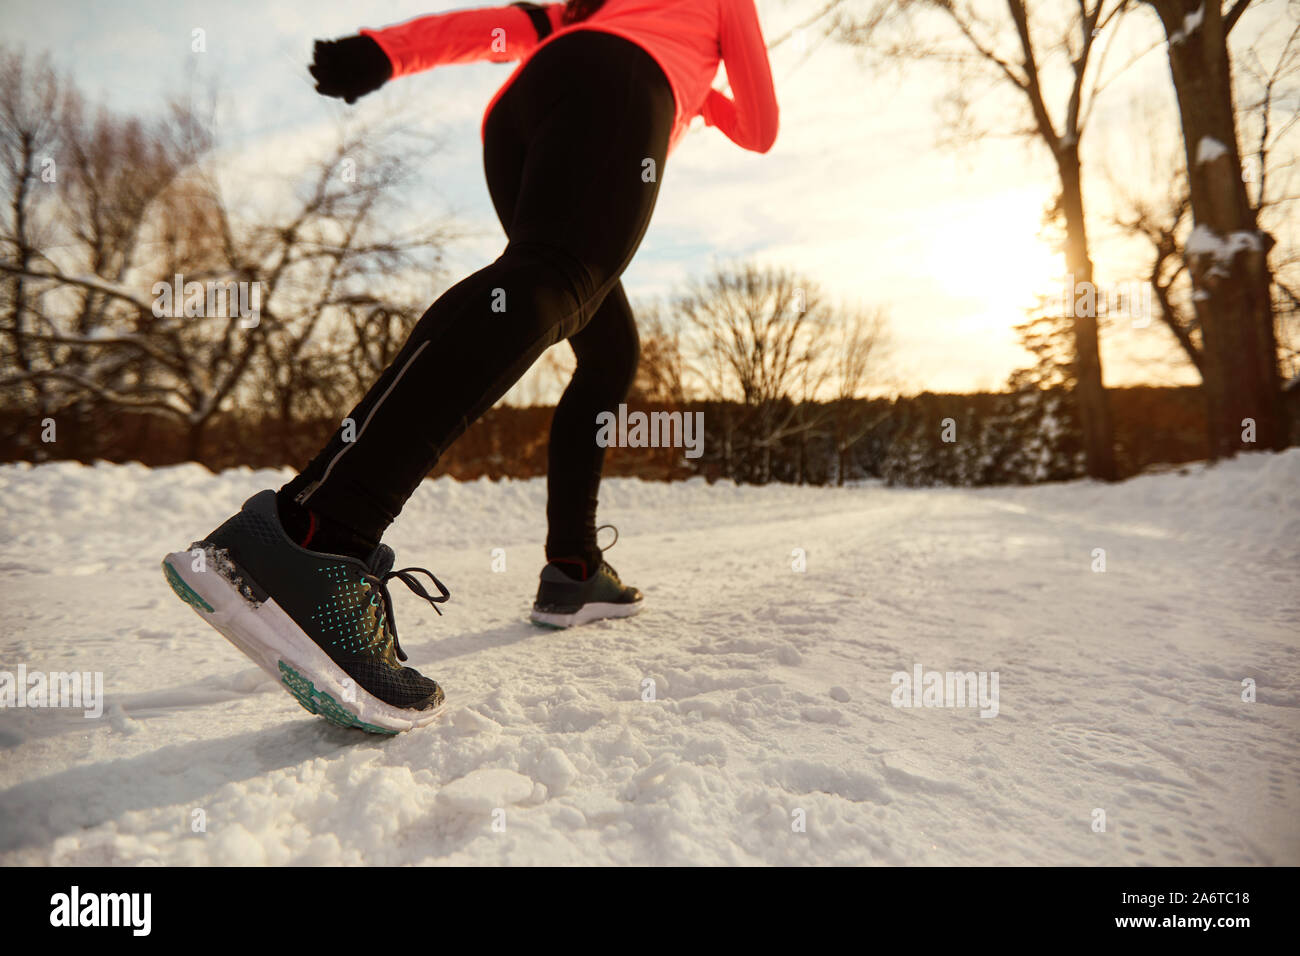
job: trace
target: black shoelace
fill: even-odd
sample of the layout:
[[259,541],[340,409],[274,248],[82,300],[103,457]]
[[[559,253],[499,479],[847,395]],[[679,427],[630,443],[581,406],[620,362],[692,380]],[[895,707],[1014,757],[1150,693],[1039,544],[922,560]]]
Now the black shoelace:
[[[428,602],[441,617],[441,611],[437,604],[446,602],[450,596],[447,587],[427,569],[414,567],[388,571],[381,576],[363,572],[362,579],[372,583],[382,597],[385,618],[379,622],[382,629],[386,622],[392,637],[395,652],[400,662],[409,659],[399,644],[391,595],[387,587],[387,582],[394,577],[402,582],[414,593]],[[433,596],[414,575],[421,572],[428,576],[441,594]]]

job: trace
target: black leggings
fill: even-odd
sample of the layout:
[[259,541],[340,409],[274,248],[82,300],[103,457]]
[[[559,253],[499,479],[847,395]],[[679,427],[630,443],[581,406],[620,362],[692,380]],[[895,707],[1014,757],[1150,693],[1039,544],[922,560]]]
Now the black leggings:
[[620,281],[647,228],[655,204],[674,115],[672,87],[653,58],[630,40],[600,31],[577,30],[540,49],[491,111],[484,134],[484,163],[491,197],[509,240],[500,258],[447,290],[423,315],[396,358],[351,414],[353,442],[342,428],[282,494],[370,542],[376,542],[446,448],[521,377],[547,347],[568,338],[577,359],[577,368],[556,409],[550,430],[547,557],[596,557],[595,512],[604,451],[595,441],[597,412],[615,409],[631,387],[639,353],[636,324]]

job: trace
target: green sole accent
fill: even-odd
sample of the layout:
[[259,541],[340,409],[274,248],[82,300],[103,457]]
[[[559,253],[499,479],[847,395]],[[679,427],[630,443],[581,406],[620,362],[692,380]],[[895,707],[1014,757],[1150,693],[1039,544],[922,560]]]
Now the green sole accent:
[[336,701],[332,696],[316,689],[312,683],[297,672],[283,661],[278,661],[278,667],[282,674],[282,683],[306,711],[320,716],[332,724],[346,728],[357,728],[369,733],[395,736],[399,731],[382,728],[362,721]]
[[571,625],[560,625],[534,619],[530,618],[530,622],[535,626],[543,629],[556,631],[568,629]]
[[207,602],[187,584],[179,574],[165,559],[162,566],[169,585],[179,598],[196,609],[210,613],[215,610]]

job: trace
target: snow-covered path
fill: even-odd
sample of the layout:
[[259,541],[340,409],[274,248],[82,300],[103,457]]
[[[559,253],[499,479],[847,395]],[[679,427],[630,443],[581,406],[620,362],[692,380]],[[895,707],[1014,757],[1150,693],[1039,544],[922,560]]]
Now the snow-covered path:
[[[157,566],[161,555],[207,532],[253,491],[282,482],[284,473],[72,464],[0,467],[0,672],[102,671],[107,706],[98,721],[70,709],[0,709],[0,863],[335,863],[1300,864],[1300,449],[1104,486],[1086,482],[1026,489],[934,490],[756,488],[609,480],[602,491],[602,519],[619,525],[622,539],[609,560],[648,595],[641,617],[552,633],[526,623],[541,552],[544,483],[426,481],[388,537],[403,564],[427,565],[453,590],[444,618],[395,587],[398,626],[412,663],[444,684],[450,708],[434,726],[388,739],[338,729],[308,714],[170,593]],[[982,719],[977,708],[895,708],[892,674],[924,670],[998,673],[998,715]],[[1258,700],[1242,701],[1244,678],[1256,681]],[[505,549],[505,572],[492,571],[496,548]]]

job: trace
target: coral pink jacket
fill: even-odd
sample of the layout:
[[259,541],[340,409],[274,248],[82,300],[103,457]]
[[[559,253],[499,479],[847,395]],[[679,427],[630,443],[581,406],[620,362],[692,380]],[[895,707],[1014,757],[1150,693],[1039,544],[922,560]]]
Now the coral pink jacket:
[[[537,50],[556,38],[579,29],[598,30],[622,36],[644,48],[662,68],[674,92],[676,114],[668,151],[672,152],[697,114],[743,148],[766,153],[774,143],[778,129],[779,113],[765,44],[753,0],[607,0],[602,8],[583,22],[562,24],[563,2],[541,4],[554,32],[540,43],[529,15],[520,7],[508,6],[461,10],[421,17],[382,29],[360,31],[377,42],[392,61],[394,78],[450,63],[521,61],[489,104],[483,120]],[[712,86],[720,62],[724,63],[734,99]]]

